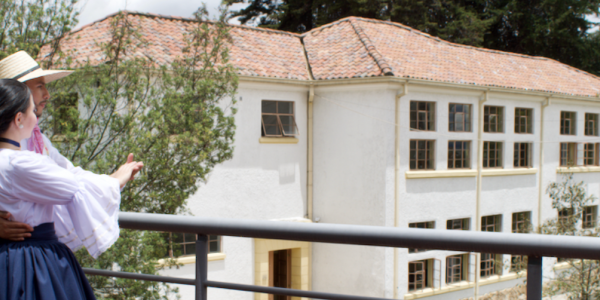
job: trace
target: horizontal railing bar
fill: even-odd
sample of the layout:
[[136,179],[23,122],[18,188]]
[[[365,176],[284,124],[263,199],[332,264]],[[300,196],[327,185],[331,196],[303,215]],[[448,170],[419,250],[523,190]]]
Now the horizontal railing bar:
[[302,297],[317,299],[340,300],[389,300],[392,298],[377,298],[361,296],[346,295],[302,290],[273,287],[271,287],[248,285],[232,283],[211,281],[206,281],[206,285],[210,287],[227,289],[243,291],[273,294],[289,296]]
[[140,280],[153,281],[170,283],[190,285],[196,285],[195,279],[191,279],[172,277],[145,274],[104,270],[89,268],[83,268],[84,273],[88,275],[96,275],[101,276],[122,278]]
[[121,212],[119,216],[120,227],[128,229],[196,233],[231,236],[329,243],[380,246],[390,247],[432,249],[487,253],[529,255],[539,257],[545,256],[552,257],[593,259],[600,259],[600,239],[591,237],[556,236],[550,235],[482,232],[455,230],[441,230],[374,226],[317,223],[312,223],[254,220],[198,217],[174,215]]

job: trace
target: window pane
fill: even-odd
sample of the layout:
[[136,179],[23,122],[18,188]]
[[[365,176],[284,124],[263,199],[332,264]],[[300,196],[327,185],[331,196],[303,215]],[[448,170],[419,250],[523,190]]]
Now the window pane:
[[196,253],[196,244],[194,243],[190,243],[192,244],[186,244],[185,247],[185,255],[192,255]]
[[277,111],[277,102],[275,101],[262,101],[262,113],[276,113]]
[[293,102],[285,102],[281,101],[279,102],[278,103],[278,113],[283,114],[293,114]]
[[283,129],[285,135],[296,135],[297,133],[294,118],[293,116],[288,116],[282,115],[280,116],[279,116]]
[[263,115],[262,118],[265,130],[265,134],[268,135],[281,135],[281,131],[278,122],[277,116],[273,115]]

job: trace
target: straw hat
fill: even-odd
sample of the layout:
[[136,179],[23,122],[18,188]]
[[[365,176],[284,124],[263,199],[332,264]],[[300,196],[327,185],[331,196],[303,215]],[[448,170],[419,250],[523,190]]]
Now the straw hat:
[[0,61],[0,79],[16,79],[21,82],[25,82],[29,80],[41,77],[44,77],[46,83],[62,78],[72,73],[74,71],[66,70],[43,70],[35,60],[24,51],[19,51],[7,57]]

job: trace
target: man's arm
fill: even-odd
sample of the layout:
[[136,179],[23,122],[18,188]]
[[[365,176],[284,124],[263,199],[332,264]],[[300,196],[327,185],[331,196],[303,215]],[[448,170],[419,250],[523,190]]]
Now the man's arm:
[[15,241],[22,241],[26,238],[31,236],[30,232],[34,229],[29,225],[24,223],[9,221],[11,214],[8,212],[0,211],[0,238]]

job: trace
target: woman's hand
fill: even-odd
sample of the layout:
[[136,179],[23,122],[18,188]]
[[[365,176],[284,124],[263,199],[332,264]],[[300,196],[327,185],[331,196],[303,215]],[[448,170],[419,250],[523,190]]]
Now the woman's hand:
[[127,159],[127,163],[121,166],[117,171],[110,175],[110,176],[119,180],[120,186],[122,189],[128,181],[133,180],[135,175],[140,171],[143,166],[143,162],[137,162],[133,161],[133,155],[134,154],[130,153]]
[[24,223],[9,221],[11,214],[8,212],[0,211],[0,238],[6,239],[14,241],[22,241],[26,238],[31,236],[30,232],[34,229],[29,225]]

